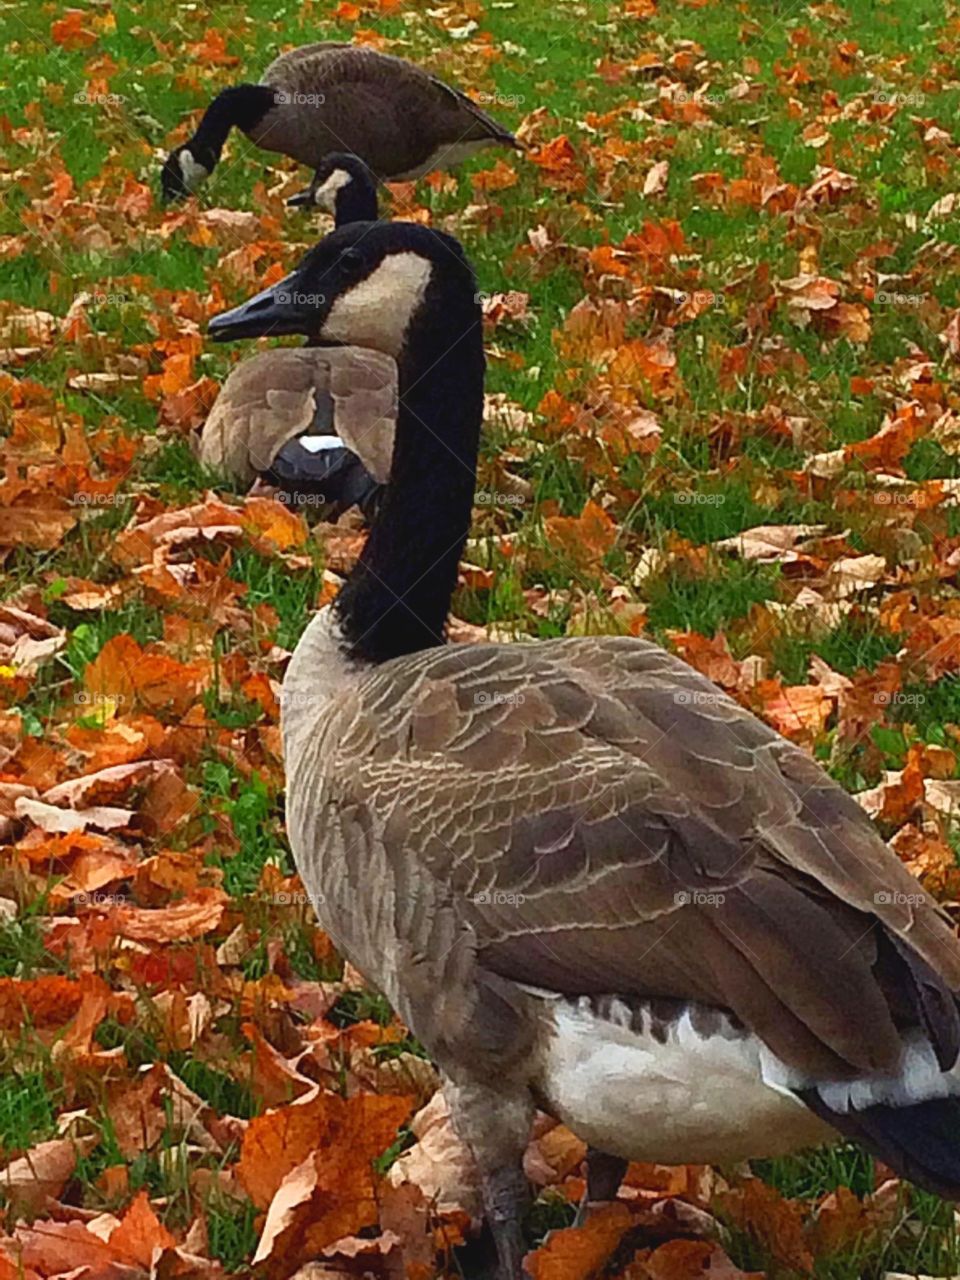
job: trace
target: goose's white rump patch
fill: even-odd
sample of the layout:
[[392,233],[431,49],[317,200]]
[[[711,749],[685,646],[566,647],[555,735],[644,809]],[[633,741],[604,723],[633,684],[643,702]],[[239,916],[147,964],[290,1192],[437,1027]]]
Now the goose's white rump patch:
[[714,1031],[704,1035],[686,1008],[671,1022],[658,1021],[655,1035],[653,1016],[614,998],[600,1015],[595,1000],[551,998],[549,1030],[537,1085],[548,1109],[583,1140],[610,1154],[657,1163],[729,1163],[751,1158],[778,1156],[829,1140],[835,1133],[791,1093],[766,1084],[761,1073],[761,1042],[718,1011],[712,1017]]
[[[906,1107],[924,1101],[960,1095],[960,1062],[947,1072],[941,1070],[931,1043],[918,1032],[907,1042],[899,1072],[891,1075],[874,1074],[850,1081],[817,1082],[818,1093],[828,1107],[837,1112],[860,1111],[872,1106]],[[761,1051],[764,1078],[776,1086],[786,1088],[809,1088],[809,1082],[802,1079],[765,1048]]]
[[530,991],[545,1002],[548,1028],[537,1085],[548,1109],[587,1142],[611,1154],[659,1163],[722,1163],[781,1155],[835,1138],[837,1132],[811,1112],[793,1091],[815,1088],[828,1107],[839,1113],[880,1105],[907,1107],[926,1100],[960,1094],[960,1065],[942,1073],[930,1043],[918,1033],[906,1044],[899,1072],[890,1076],[870,1075],[851,1081],[811,1080],[790,1069],[757,1038],[720,1010],[677,1003],[669,1016],[655,1013],[651,1003],[606,996],[571,999],[543,991]]
[[305,435],[298,437],[299,444],[309,453],[319,453],[326,450],[344,448],[343,440],[337,435]]
[[335,300],[323,326],[322,337],[360,347],[371,347],[397,358],[411,318],[421,303],[432,273],[432,262],[416,253],[404,251],[386,255],[374,271]]

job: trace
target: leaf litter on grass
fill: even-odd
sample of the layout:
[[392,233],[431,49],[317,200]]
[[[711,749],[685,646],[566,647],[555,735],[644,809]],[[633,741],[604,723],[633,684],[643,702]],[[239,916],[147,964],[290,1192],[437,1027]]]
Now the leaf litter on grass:
[[[327,0],[281,13],[261,0],[209,10],[135,3],[0,14],[5,77],[21,94],[5,118],[0,239],[0,840],[0,1049],[11,1091],[2,1098],[0,1277],[265,1275],[454,1274],[480,1217],[475,1175],[420,1046],[337,955],[316,922],[283,838],[278,693],[286,659],[311,607],[330,599],[363,545],[355,519],[313,528],[271,499],[210,490],[188,446],[239,351],[209,350],[202,333],[210,315],[285,273],[319,231],[283,207],[303,177],[234,138],[202,198],[172,210],[157,203],[156,153],[187,136],[188,122],[223,84],[258,73],[280,47],[339,37],[413,57],[487,101],[519,133],[527,151],[390,188],[389,213],[458,233],[479,268],[489,360],[487,427],[473,534],[455,603],[454,641],[615,631],[656,638],[826,764],[860,799],[921,883],[956,913],[960,716],[960,427],[954,382],[960,346],[955,125],[957,24],[937,0],[844,1],[757,14],[709,0],[584,0],[544,17],[535,6]],[[524,1164],[538,1195],[528,1269],[543,1280],[610,1274],[679,1280],[702,1275],[956,1273],[960,1257],[952,1214],[842,1147],[746,1172],[632,1165],[618,1201],[575,1231],[568,1224],[583,1187],[581,1143],[540,1116]]]

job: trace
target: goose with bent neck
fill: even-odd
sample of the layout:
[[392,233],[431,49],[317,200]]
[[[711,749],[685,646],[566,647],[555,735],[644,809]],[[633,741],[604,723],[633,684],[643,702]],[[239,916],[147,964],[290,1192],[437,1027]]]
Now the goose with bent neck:
[[436,168],[451,168],[482,149],[493,145],[520,148],[514,135],[465,95],[407,60],[357,45],[323,41],[284,52],[267,67],[260,84],[240,84],[226,88],[212,101],[192,137],[169,154],[160,173],[163,198],[176,201],[193,193],[214,172],[231,129],[237,127],[260,149],[284,154],[314,168],[333,150],[358,154],[381,179],[414,179]]
[[949,920],[924,894],[857,805],[816,763],[684,663],[646,640],[618,635],[465,646],[443,645],[445,622],[470,519],[482,410],[484,359],[475,281],[457,242],[425,227],[369,223],[337,230],[314,248],[291,278],[210,323],[220,339],[289,332],[374,346],[398,361],[399,407],[388,487],[362,556],[336,599],[307,628],[290,663],[282,695],[288,831],[297,866],[323,924],[345,956],[387,997],[439,1066],[454,1123],[477,1160],[503,1280],[517,1280],[522,1270],[523,1154],[537,1105],[588,1142],[587,1201],[612,1198],[629,1158],[659,1163],[725,1163],[782,1155],[843,1133],[928,1190],[960,1200],[960,948]]

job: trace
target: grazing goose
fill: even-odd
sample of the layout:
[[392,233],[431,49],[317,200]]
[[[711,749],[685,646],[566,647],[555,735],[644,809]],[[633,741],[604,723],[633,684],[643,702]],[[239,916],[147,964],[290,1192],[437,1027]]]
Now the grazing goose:
[[[354,347],[276,348],[243,361],[229,374],[200,432],[196,451],[202,464],[244,486],[259,480],[275,488],[282,502],[299,509],[311,509],[331,520],[355,503],[369,519],[389,470],[397,394],[395,361],[381,352]],[[318,168],[309,192],[310,203],[328,208],[339,226],[353,220],[377,219],[377,189],[369,169],[355,156],[333,153]],[[368,432],[375,465],[371,474],[346,441],[356,441]]]
[[307,45],[280,55],[267,69],[260,84],[240,84],[223,90],[208,107],[193,137],[168,155],[160,175],[164,199],[180,199],[194,192],[216,167],[231,127],[238,127],[260,148],[287,155],[314,168],[332,151],[351,152],[361,157],[381,179],[414,179],[436,168],[454,167],[481,148],[492,145],[520,147],[514,135],[461,93],[406,60],[359,46],[330,42]]
[[418,225],[377,223],[339,228],[311,251],[290,278],[210,322],[216,340],[292,332],[377,347],[399,364],[400,396],[389,481],[361,557],[336,599],[309,622],[288,668],[282,697],[288,830],[300,873],[338,947],[385,995],[439,1064],[456,1125],[477,1159],[504,1280],[521,1275],[522,1155],[537,1105],[563,1121],[589,1144],[588,1197],[613,1195],[628,1157],[663,1163],[722,1163],[782,1154],[844,1133],[905,1176],[945,1197],[960,1198],[960,947],[949,922],[885,844],[861,809],[815,762],[681,661],[641,638],[612,636],[445,647],[444,628],[471,517],[484,382],[481,318],[472,271],[455,239]]
[[325,157],[316,170],[309,187],[289,198],[286,203],[290,207],[307,206],[320,208],[333,216],[336,227],[355,221],[374,221],[378,215],[376,182],[368,166],[357,156],[339,152],[334,152]]

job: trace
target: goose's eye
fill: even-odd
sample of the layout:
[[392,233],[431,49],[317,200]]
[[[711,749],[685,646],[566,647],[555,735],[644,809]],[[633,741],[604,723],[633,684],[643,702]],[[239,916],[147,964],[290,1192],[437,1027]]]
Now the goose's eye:
[[356,249],[348,249],[343,252],[340,257],[339,263],[344,273],[351,277],[361,274],[364,268],[364,259],[362,254]]

